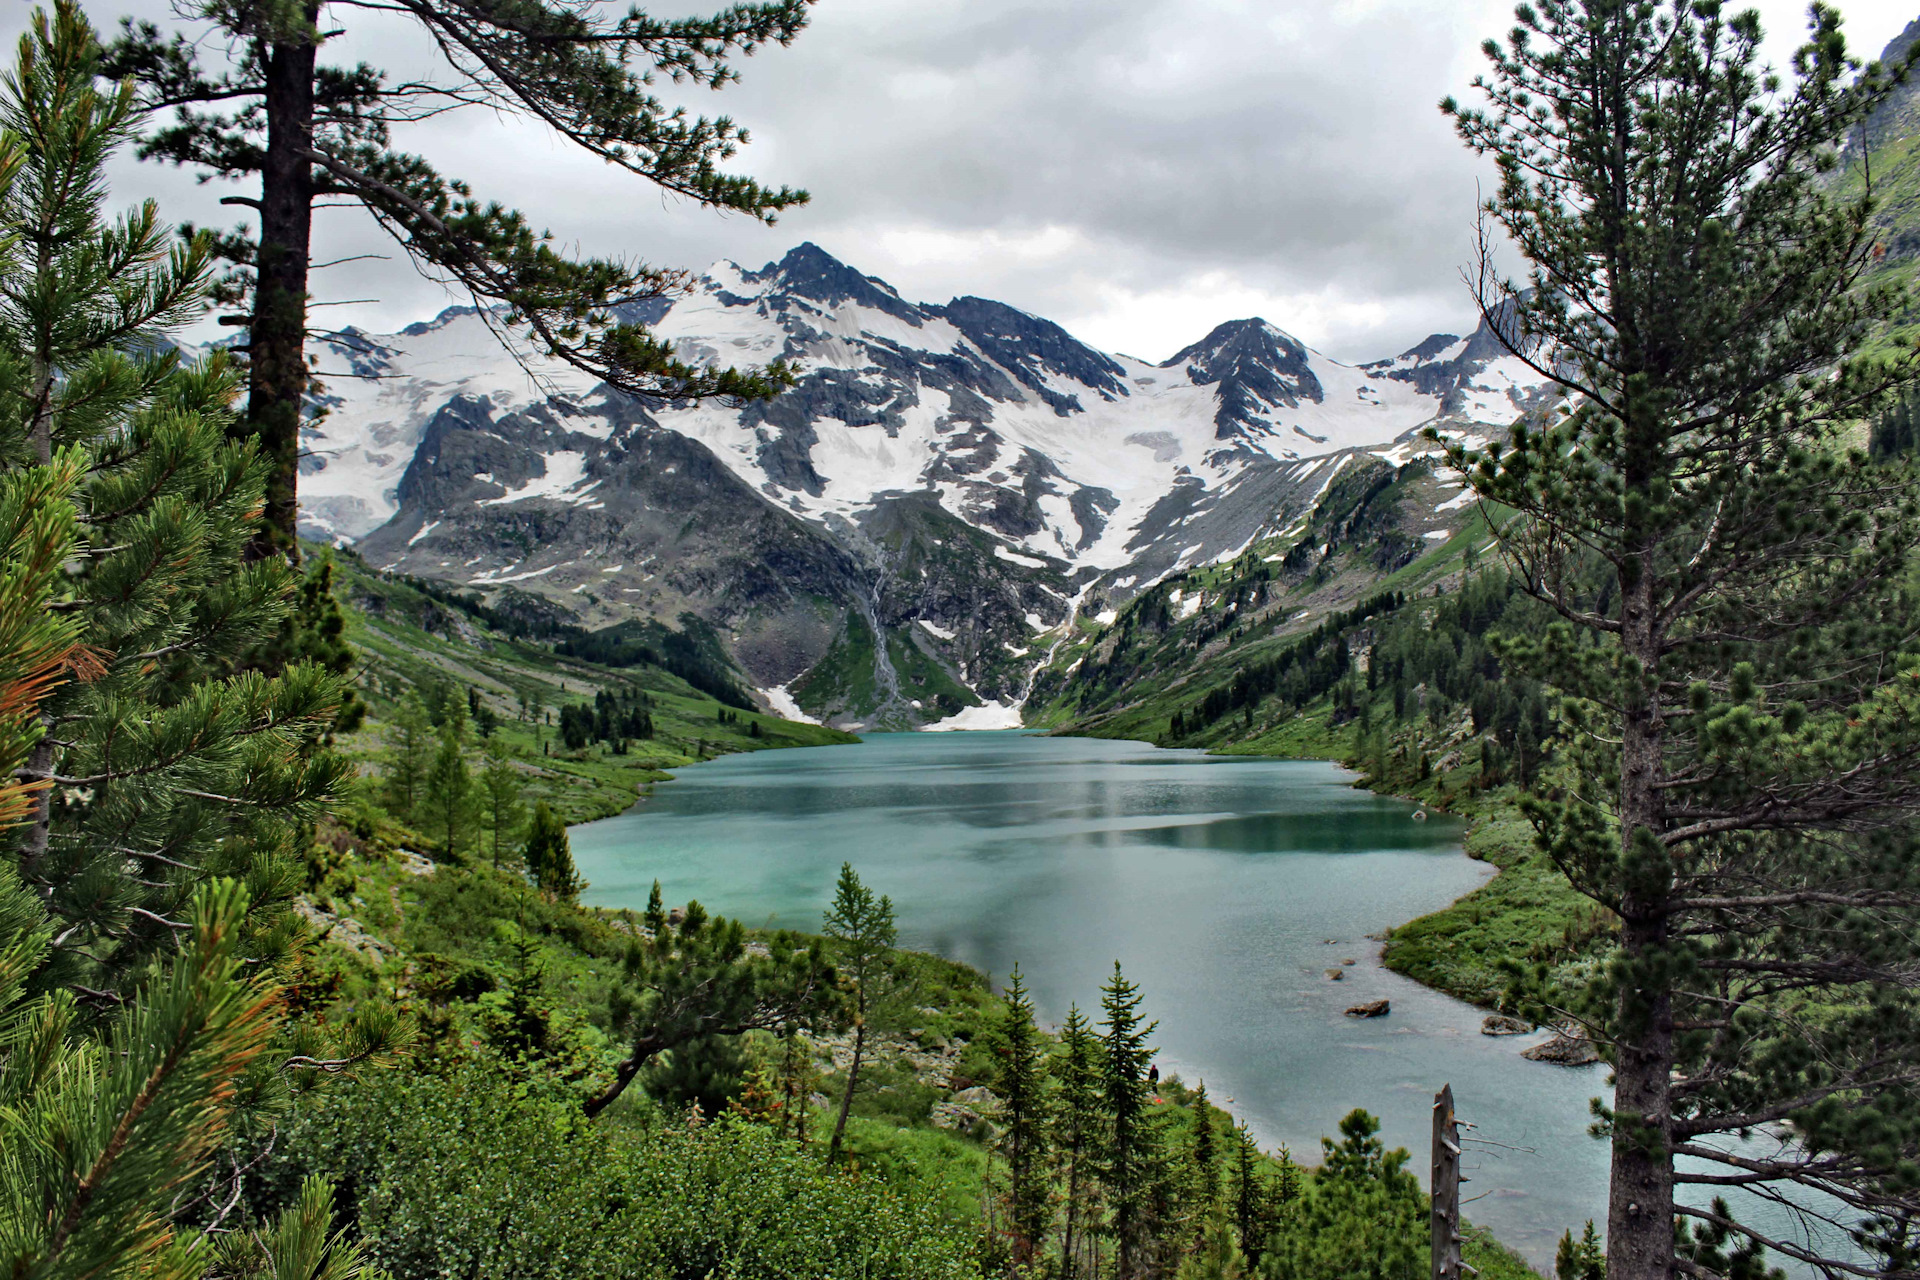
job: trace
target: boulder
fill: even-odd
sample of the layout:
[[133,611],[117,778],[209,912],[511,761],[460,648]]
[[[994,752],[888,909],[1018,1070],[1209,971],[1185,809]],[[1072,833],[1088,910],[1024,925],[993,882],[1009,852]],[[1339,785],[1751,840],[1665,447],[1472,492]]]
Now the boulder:
[[1340,981],[1344,979],[1344,969],[1340,968],[1330,968],[1325,971],[1325,975],[1328,980],[1336,981]]
[[1386,998],[1349,1007],[1345,1011],[1346,1015],[1351,1017],[1372,1018],[1387,1016],[1390,1011],[1390,1002]]
[[1583,1037],[1560,1033],[1549,1040],[1524,1051],[1522,1055],[1526,1059],[1558,1065],[1575,1066],[1591,1065],[1602,1060],[1592,1043]]
[[976,1086],[955,1092],[951,1102],[983,1116],[995,1114],[1002,1108],[1002,1102],[992,1091],[983,1086]]
[[1493,1013],[1484,1018],[1481,1027],[1481,1034],[1489,1036],[1503,1036],[1525,1034],[1534,1030],[1534,1025],[1518,1018]]

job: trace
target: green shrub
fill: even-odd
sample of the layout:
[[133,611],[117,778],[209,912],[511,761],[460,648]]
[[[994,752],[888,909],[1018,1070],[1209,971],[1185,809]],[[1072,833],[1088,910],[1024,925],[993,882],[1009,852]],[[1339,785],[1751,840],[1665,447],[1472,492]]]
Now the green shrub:
[[938,1280],[975,1274],[970,1235],[944,1222],[924,1199],[880,1182],[826,1170],[815,1156],[755,1124],[729,1118],[699,1127],[665,1126],[644,1133],[618,1132],[585,1120],[576,1106],[526,1095],[498,1072],[474,1065],[446,1077],[407,1072],[316,1098],[285,1138],[286,1158],[272,1164],[274,1180],[253,1203],[257,1215],[288,1202],[307,1172],[331,1176],[372,1260],[399,1280],[444,1276],[533,1280],[595,1276],[801,1280],[859,1275],[867,1280]]

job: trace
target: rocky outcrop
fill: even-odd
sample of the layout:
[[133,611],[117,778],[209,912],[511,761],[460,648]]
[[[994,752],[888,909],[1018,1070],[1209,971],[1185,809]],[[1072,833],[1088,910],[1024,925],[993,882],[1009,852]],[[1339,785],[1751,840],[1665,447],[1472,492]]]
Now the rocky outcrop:
[[1483,1019],[1480,1030],[1482,1035],[1493,1036],[1506,1036],[1524,1034],[1534,1031],[1534,1025],[1521,1019],[1499,1014],[1490,1014]]
[[1533,1061],[1573,1067],[1592,1065],[1603,1060],[1591,1041],[1582,1036],[1557,1033],[1552,1039],[1523,1051],[1522,1057]]

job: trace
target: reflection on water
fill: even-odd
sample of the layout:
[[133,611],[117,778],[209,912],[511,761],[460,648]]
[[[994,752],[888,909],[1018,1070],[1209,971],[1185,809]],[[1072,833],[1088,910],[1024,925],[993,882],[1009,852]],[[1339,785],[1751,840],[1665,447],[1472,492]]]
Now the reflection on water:
[[[657,877],[671,902],[693,898],[746,921],[815,929],[843,859],[896,903],[903,942],[1003,975],[1018,961],[1043,1018],[1058,1023],[1072,1001],[1092,1009],[1116,958],[1144,989],[1165,1066],[1205,1081],[1268,1145],[1284,1142],[1311,1162],[1346,1110],[1362,1105],[1382,1118],[1388,1141],[1411,1148],[1424,1171],[1432,1094],[1451,1081],[1463,1116],[1498,1144],[1469,1156],[1471,1215],[1548,1269],[1559,1232],[1604,1212],[1606,1151],[1586,1135],[1589,1098],[1605,1090],[1603,1072],[1548,1067],[1518,1057],[1534,1039],[1481,1037],[1478,1012],[1380,969],[1370,935],[1443,905],[1478,884],[1488,869],[1461,856],[1456,823],[1413,820],[1411,805],[1355,790],[1330,764],[1212,757],[1121,742],[973,733],[876,735],[857,745],[739,755],[686,770],[628,815],[574,829],[573,848],[594,904],[639,907]],[[1393,1006],[1386,1019],[1348,1019],[1345,1007],[1386,996]]]

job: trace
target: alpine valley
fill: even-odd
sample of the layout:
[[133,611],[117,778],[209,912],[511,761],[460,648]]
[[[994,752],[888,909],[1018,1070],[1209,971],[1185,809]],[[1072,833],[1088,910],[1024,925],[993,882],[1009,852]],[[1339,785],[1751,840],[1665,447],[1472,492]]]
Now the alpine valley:
[[767,403],[641,405],[561,365],[509,350],[492,315],[461,307],[387,336],[344,330],[320,348],[324,414],[306,430],[301,485],[303,534],[355,548],[374,567],[479,595],[491,609],[637,640],[669,632],[731,662],[769,710],[852,728],[1016,726],[1050,657],[1079,650],[1142,592],[1188,570],[1254,555],[1298,576],[1338,548],[1338,523],[1364,517],[1370,576],[1390,574],[1451,537],[1472,514],[1464,488],[1433,472],[1426,427],[1469,436],[1500,431],[1541,397],[1541,380],[1482,327],[1467,337],[1439,333],[1402,354],[1356,366],[1325,357],[1262,319],[1231,320],[1161,363],[1091,349],[1054,323],[984,298],[920,305],[808,243],[756,271],[720,262],[674,302],[637,317],[696,362],[755,366],[781,358],[798,366],[798,384]]

